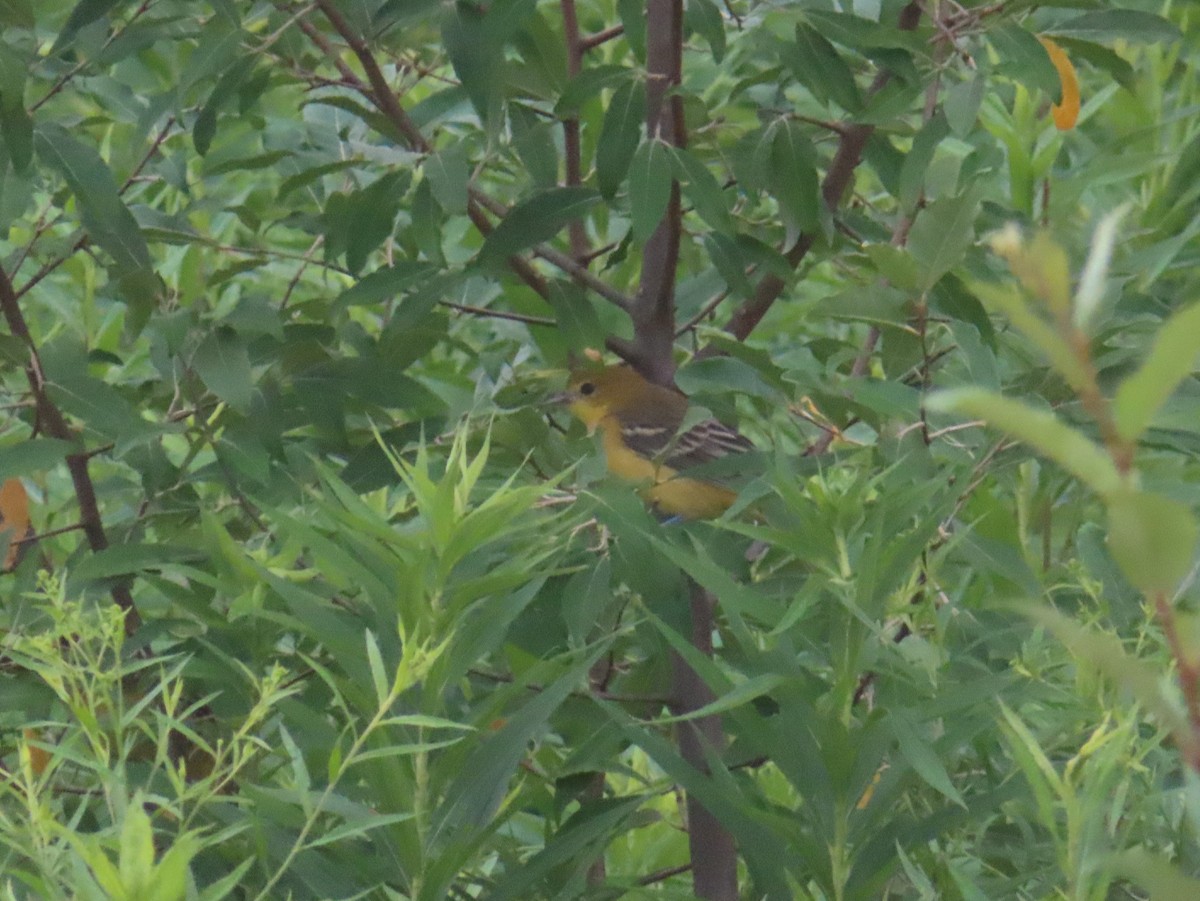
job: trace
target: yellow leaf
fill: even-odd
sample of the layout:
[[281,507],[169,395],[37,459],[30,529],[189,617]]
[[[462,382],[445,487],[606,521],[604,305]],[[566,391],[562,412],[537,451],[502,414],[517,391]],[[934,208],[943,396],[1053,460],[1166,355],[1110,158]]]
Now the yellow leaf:
[[1057,128],[1062,131],[1070,130],[1075,127],[1080,110],[1080,92],[1076,71],[1066,52],[1050,38],[1039,36],[1039,39],[1046,50],[1059,75],[1062,93],[1061,103],[1052,105],[1052,116]]
[[0,571],[7,571],[16,564],[21,547],[17,542],[26,535],[30,523],[28,503],[28,496],[20,479],[11,478],[0,484],[0,534],[8,533],[9,546]]
[[23,750],[28,751],[31,772],[36,776],[41,776],[45,770],[50,760],[50,753],[43,748],[32,743],[43,739],[38,729],[27,728],[23,730],[24,741]]

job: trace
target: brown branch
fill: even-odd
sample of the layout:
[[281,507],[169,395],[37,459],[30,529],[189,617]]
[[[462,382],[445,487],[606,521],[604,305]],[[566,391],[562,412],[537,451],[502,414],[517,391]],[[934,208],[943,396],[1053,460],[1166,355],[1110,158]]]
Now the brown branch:
[[647,886],[662,882],[675,876],[688,872],[691,868],[691,864],[683,864],[664,868],[639,878],[636,885],[643,886]]
[[[577,115],[572,115],[563,120],[565,171],[565,181],[568,186],[578,186],[582,184],[582,163],[580,121]],[[582,70],[583,49],[579,32],[575,0],[560,0],[562,14],[567,55],[568,77],[575,80]],[[572,256],[578,260],[586,256],[589,247],[582,219],[573,219],[568,226],[569,242]]]
[[[6,272],[0,266],[0,306],[11,333],[25,345],[29,356],[25,371],[34,401],[39,427],[52,437],[76,444],[77,439],[62,413],[48,395],[40,356],[21,309],[18,296]],[[93,553],[107,549],[108,544],[93,484],[88,471],[89,454],[82,451],[67,455],[65,462],[72,479],[80,514],[80,525]],[[112,599],[125,614],[124,627],[127,636],[134,635],[141,621],[127,583],[119,583],[111,588]]]
[[[86,57],[61,76],[41,98],[32,104],[29,111],[34,112],[64,89],[70,81],[98,57],[100,53],[89,53]],[[144,14],[155,0],[144,0],[127,21],[109,35],[102,46],[101,50],[105,50]]]
[[1192,770],[1200,773],[1200,669],[1189,656],[1180,636],[1174,609],[1165,592],[1157,591],[1153,596],[1155,611],[1166,638],[1170,652],[1176,663],[1180,689],[1184,699],[1190,732],[1187,736],[1177,736],[1181,753]]
[[[632,342],[614,341],[634,367],[653,382],[670,385],[674,376],[673,350],[675,318],[674,297],[682,224],[679,183],[673,178],[667,208],[661,220],[645,245],[638,291],[633,308],[629,311],[633,322],[634,336]],[[682,0],[647,0],[647,33],[646,130],[648,138],[679,147],[687,146],[682,97],[673,91],[682,79]]]
[[428,154],[432,149],[421,132],[400,104],[365,41],[350,25],[332,0],[316,0],[316,4],[343,39],[357,58],[367,76],[371,89],[371,99],[409,143],[412,149]]
[[624,33],[624,29],[623,25],[618,24],[591,35],[581,38],[580,43],[581,50],[585,52],[595,48],[609,41],[618,37]]
[[539,317],[492,309],[455,303],[448,301],[440,301],[441,305],[458,312],[475,316],[512,321],[542,327],[556,327],[558,324],[557,320],[546,317]]
[[[69,251],[45,263],[16,293],[18,300],[48,275],[89,244],[88,234],[82,234],[73,244]],[[151,158],[156,154],[173,129],[176,121],[174,116],[170,116],[147,151],[120,187],[118,192],[121,196],[135,183],[138,177]],[[37,240],[58,221],[58,216],[39,227],[30,241],[24,249],[17,265],[17,269],[28,256]]]
[[[733,836],[712,812],[703,806],[693,793],[688,793],[686,801],[688,836],[695,894],[700,898],[733,901],[737,899],[737,854]],[[681,757],[699,772],[709,774],[708,754],[718,755],[724,750],[725,738],[719,714],[683,721],[677,725],[677,736]],[[697,711],[717,699],[712,690],[680,655],[672,654],[676,702],[672,706],[672,713],[677,716]],[[689,587],[692,628],[691,643],[703,656],[712,657],[716,597],[689,579]]]
[[[364,83],[336,53],[324,36],[309,22],[299,19],[296,24],[332,61],[345,81],[370,101],[397,129],[413,150],[423,153],[433,152],[431,146],[397,100],[368,47],[330,0],[315,0],[318,6],[358,59],[368,77],[369,83]],[[577,282],[624,309],[631,305],[630,299],[601,281],[570,256],[543,245],[534,249],[534,254],[562,270]],[[485,237],[494,228],[484,212],[485,208],[501,218],[508,213],[507,207],[470,186],[467,215]],[[545,279],[523,258],[514,255],[506,260],[516,275],[543,298],[548,298],[548,289]]]
[[[626,311],[633,308],[634,300],[611,286],[591,273],[582,263],[569,255],[547,245],[538,245],[531,249],[534,256],[544,260],[568,275],[578,284],[590,290],[619,308]],[[502,218],[510,211],[503,203],[474,188],[469,188],[469,195],[472,202],[476,203]]]
[[[836,208],[850,183],[866,144],[874,130],[874,125],[856,124],[846,128],[822,184],[822,199],[831,210]],[[745,340],[785,290],[786,282],[773,274],[767,274],[757,287],[754,296],[735,311],[726,330],[739,340]],[[815,240],[815,235],[803,233],[784,254],[794,270],[807,254]],[[920,21],[921,5],[914,0],[900,12],[899,25],[900,30],[914,30]],[[890,81],[891,73],[885,70],[879,73],[869,91],[870,95],[877,93]]]

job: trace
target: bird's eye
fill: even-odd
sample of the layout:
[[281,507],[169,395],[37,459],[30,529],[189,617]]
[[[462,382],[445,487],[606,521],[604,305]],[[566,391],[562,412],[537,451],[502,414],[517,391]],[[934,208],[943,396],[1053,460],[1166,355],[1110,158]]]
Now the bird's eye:
[[580,384],[579,389],[580,394],[586,396],[593,394],[595,390],[595,385],[590,382],[585,382]]

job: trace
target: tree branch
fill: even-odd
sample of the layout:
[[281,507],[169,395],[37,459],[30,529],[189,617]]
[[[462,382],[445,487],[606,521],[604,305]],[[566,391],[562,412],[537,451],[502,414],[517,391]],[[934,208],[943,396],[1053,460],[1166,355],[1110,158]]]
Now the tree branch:
[[[850,183],[855,169],[861,160],[862,151],[874,130],[874,125],[856,124],[846,128],[822,185],[822,199],[831,210],[836,208]],[[739,340],[745,340],[781,295],[787,283],[774,274],[768,274],[759,283],[753,296],[734,312],[726,329],[732,335]],[[812,234],[804,233],[799,236],[795,244],[784,253],[793,269],[797,267],[810,250],[815,238]],[[917,0],[913,0],[900,12],[899,29],[914,30],[920,20],[921,6]],[[874,95],[890,81],[891,73],[885,70],[879,73],[868,92]],[[705,355],[711,355],[716,351],[706,351]]]
[[[563,120],[565,168],[565,181],[567,186],[578,186],[582,184],[582,167],[580,122],[577,115],[572,115]],[[562,14],[567,55],[568,77],[574,79],[578,77],[582,69],[583,48],[579,32],[575,0],[560,0]],[[581,219],[574,219],[567,225],[572,257],[578,259],[584,258],[588,251],[587,235]]]
[[[737,883],[737,853],[733,837],[715,815],[705,808],[692,793],[688,793],[686,801],[689,847],[695,895],[714,901],[734,901],[738,898]],[[681,757],[699,772],[709,774],[708,754],[719,754],[724,750],[725,740],[720,715],[711,715],[678,723],[677,736]],[[683,715],[700,709],[716,700],[715,694],[697,673],[677,654],[673,654],[675,704],[671,707],[673,715]],[[708,658],[713,655],[713,637],[716,597],[689,579],[689,589],[692,626],[691,644]]]
[[[682,222],[679,185],[673,178],[667,209],[645,246],[638,292],[631,312],[634,334],[632,342],[617,342],[627,352],[623,354],[648,380],[665,385],[672,384],[674,373],[673,351],[675,310],[674,295]],[[682,0],[647,0],[647,43],[646,130],[648,138],[679,147],[686,146],[682,98],[671,90],[680,84],[682,69]]]
[[[76,444],[77,439],[62,413],[47,394],[46,383],[38,350],[23,315],[17,294],[6,272],[0,266],[0,306],[11,333],[26,346],[29,356],[25,371],[35,403],[37,423],[49,436]],[[93,552],[102,551],[109,546],[99,509],[94,487],[88,471],[89,453],[78,451],[67,456],[65,461],[71,477],[80,513],[80,525]],[[142,622],[131,595],[128,584],[121,583],[110,589],[113,600],[124,613],[124,626],[127,637],[133,635]]]

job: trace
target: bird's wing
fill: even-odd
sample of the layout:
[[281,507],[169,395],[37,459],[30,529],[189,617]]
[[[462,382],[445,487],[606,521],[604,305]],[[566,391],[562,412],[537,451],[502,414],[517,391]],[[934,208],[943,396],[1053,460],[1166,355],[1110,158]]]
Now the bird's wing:
[[626,445],[638,454],[651,459],[657,459],[674,469],[680,470],[714,461],[731,454],[753,450],[753,444],[737,431],[713,419],[705,420],[682,432],[678,431],[678,421],[669,426],[637,420],[631,417],[621,417],[620,421],[622,436]]
[[732,454],[746,452],[754,449],[753,444],[736,430],[710,418],[699,423],[681,434],[669,445],[665,462],[673,468],[684,469],[710,462]]

